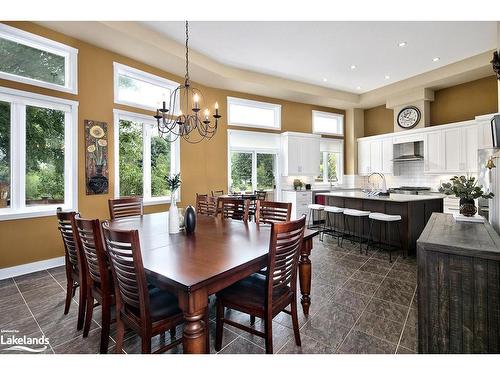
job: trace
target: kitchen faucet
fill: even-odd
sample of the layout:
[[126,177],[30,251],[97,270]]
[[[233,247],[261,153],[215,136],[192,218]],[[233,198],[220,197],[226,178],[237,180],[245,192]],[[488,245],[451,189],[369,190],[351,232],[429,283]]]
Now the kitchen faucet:
[[368,183],[369,181],[371,176],[376,175],[380,176],[382,178],[383,182],[382,189],[382,193],[386,193],[387,192],[387,188],[386,181],[385,177],[383,173],[376,172],[372,172],[368,177]]

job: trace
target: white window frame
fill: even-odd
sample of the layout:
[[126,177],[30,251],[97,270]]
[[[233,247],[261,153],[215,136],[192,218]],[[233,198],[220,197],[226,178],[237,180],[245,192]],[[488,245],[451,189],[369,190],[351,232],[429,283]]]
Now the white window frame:
[[[10,207],[0,209],[0,221],[5,220],[50,216],[55,215],[57,207],[61,207],[66,210],[77,210],[78,186],[78,102],[8,88],[0,87],[0,100],[11,104],[10,170],[11,175],[10,192],[11,202]],[[58,204],[31,206],[26,206],[25,202],[26,152],[26,106],[35,106],[57,110],[65,111],[64,158],[65,167],[64,180],[64,204]]]
[[[270,154],[275,155],[275,200],[279,201],[281,198],[281,192],[280,159],[280,147],[257,147],[249,145],[248,147],[232,147],[228,141],[227,158],[227,167],[228,175],[227,188],[229,192],[232,184],[231,177],[231,152],[248,153],[252,154],[252,176],[251,180],[252,184],[252,190],[257,190],[257,154]],[[267,136],[270,133],[256,132],[251,132],[228,129],[228,139],[232,132],[241,133],[249,133],[255,135]]]
[[[312,132],[315,134],[327,135],[332,136],[339,136],[343,137],[344,135],[344,116],[345,115],[336,113],[313,110],[312,111]],[[317,131],[315,128],[315,122],[316,116],[323,117],[323,118],[336,119],[340,122],[340,127],[343,131],[341,133],[329,132],[325,132]]]
[[[123,75],[128,77],[134,79],[149,83],[153,85],[165,88],[173,92],[179,85],[179,83],[143,71],[117,62],[113,62],[114,76],[114,103],[151,111],[156,111],[157,109],[152,102],[152,106],[146,106],[142,104],[130,101],[122,100],[119,99],[119,76]],[[180,108],[179,97],[177,97],[176,104],[174,111],[175,114],[179,113]],[[166,98],[167,106],[169,102],[170,98]]]
[[[227,111],[228,125],[233,126],[245,127],[266,129],[271,130],[281,130],[281,105],[271,103],[239,98],[233,97],[227,97]],[[231,117],[231,104],[240,105],[261,109],[268,109],[273,110],[274,114],[274,126],[267,126],[257,125],[239,122],[233,121]]]
[[78,94],[78,86],[77,82],[78,74],[78,49],[69,46],[13,27],[4,24],[0,24],[0,38],[6,39],[24,45],[64,57],[65,61],[65,85],[63,86],[31,78],[0,71],[0,78],[41,87],[73,94]]
[[[143,129],[143,202],[145,206],[161,204],[171,203],[171,196],[151,197],[151,144],[150,142],[151,130],[157,127],[157,121],[151,116],[136,113],[117,109],[113,109],[114,117],[114,165],[115,175],[114,194],[115,198],[120,198],[120,181],[119,158],[119,123],[121,119],[131,121],[140,122],[144,124]],[[178,138],[177,140],[171,143],[171,174],[180,173],[180,142]],[[181,198],[180,189],[176,190],[176,201],[179,202]],[[148,164],[149,168],[144,167]]]
[[328,168],[324,167],[328,165],[328,154],[333,153],[337,155],[338,166],[337,167],[337,182],[334,184],[342,184],[344,175],[344,141],[340,139],[334,139],[322,138],[319,144],[338,144],[339,151],[333,151],[329,150],[325,151],[321,151],[321,145],[320,147],[321,159],[323,162],[323,176],[322,180],[316,180],[317,176],[315,178],[315,185],[330,185],[330,181],[328,179]]

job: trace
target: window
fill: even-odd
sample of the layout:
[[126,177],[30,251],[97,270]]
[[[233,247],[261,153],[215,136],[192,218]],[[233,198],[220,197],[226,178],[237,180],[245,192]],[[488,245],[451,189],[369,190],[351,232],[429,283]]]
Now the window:
[[0,88],[0,220],[53,215],[59,206],[68,209],[76,209],[77,187],[77,102],[54,98],[11,89]]
[[317,134],[332,135],[343,136],[344,132],[344,115],[340,114],[325,112],[316,111],[312,111],[312,121],[313,133]]
[[229,97],[227,98],[228,112],[228,125],[272,129],[278,130],[281,129],[281,105],[237,98]]
[[268,200],[278,199],[277,195],[279,179],[276,178],[278,169],[278,159],[280,143],[280,138],[279,134],[275,134],[232,130],[228,130],[228,150],[229,154],[228,173],[229,178],[228,185],[229,191],[236,192],[247,192],[257,190],[266,191]]
[[179,140],[170,143],[159,136],[156,121],[151,117],[123,111],[115,110],[115,138],[117,146],[115,150],[115,196],[142,196],[145,203],[155,204],[169,202],[171,193],[166,182],[166,176],[179,172]]
[[322,139],[320,143],[320,174],[316,177],[315,182],[320,183],[330,184],[337,183],[342,183],[343,173],[343,140],[332,140]]
[[[136,107],[148,110],[155,110],[161,107],[164,100],[168,108],[171,93],[180,85],[176,82],[135,69],[115,62],[114,65],[114,86],[115,103]],[[180,109],[177,107],[176,112]]]
[[78,50],[63,44],[0,23],[0,78],[6,79],[70,93],[77,94],[77,58]]

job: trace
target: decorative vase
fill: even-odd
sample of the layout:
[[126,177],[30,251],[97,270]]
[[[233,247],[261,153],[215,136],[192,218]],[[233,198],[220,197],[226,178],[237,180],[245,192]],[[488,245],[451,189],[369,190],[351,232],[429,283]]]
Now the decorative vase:
[[190,234],[194,232],[196,225],[196,215],[195,210],[192,206],[188,206],[185,211],[184,222],[185,229],[187,234]]
[[172,198],[169,210],[169,232],[170,234],[174,234],[179,233],[180,229],[179,228],[179,211],[176,202],[174,194],[176,193],[172,192]]
[[475,215],[477,213],[477,209],[475,205],[475,201],[472,199],[461,198],[459,202],[459,213],[467,217],[471,217]]
[[103,165],[96,165],[96,174],[88,179],[87,185],[89,189],[90,190],[95,194],[101,194],[105,192],[107,190],[108,186],[108,179],[104,176],[102,175],[103,169]]

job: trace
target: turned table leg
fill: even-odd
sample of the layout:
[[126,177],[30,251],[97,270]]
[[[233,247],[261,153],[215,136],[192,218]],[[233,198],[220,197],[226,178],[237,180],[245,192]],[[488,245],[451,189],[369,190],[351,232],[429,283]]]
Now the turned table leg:
[[305,239],[302,246],[300,255],[299,266],[299,276],[300,290],[302,295],[301,302],[304,314],[304,315],[308,316],[311,302],[310,294],[311,288],[311,262],[309,258],[311,252],[313,240],[311,239]]
[[207,300],[208,302],[206,291],[202,290],[200,290],[193,292],[184,292],[179,295],[179,304],[184,314],[185,322],[183,330],[183,352],[186,354],[203,354],[208,352],[206,338],[208,326],[204,322],[208,305]]

